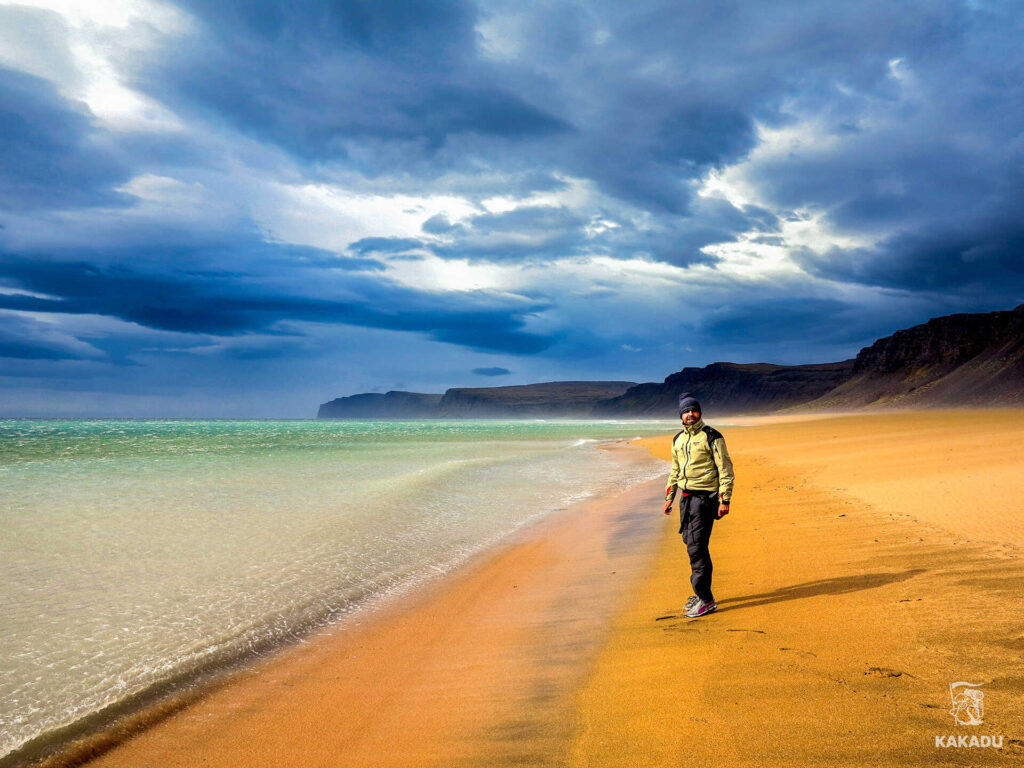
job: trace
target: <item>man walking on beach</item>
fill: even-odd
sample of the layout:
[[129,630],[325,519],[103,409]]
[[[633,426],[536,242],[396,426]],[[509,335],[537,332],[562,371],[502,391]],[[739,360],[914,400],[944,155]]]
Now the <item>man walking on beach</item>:
[[728,515],[734,480],[733,467],[722,434],[703,422],[700,403],[687,392],[679,397],[679,410],[684,429],[674,437],[672,445],[672,467],[667,486],[664,513],[668,516],[678,489],[682,494],[679,507],[681,521],[680,532],[687,547],[691,566],[691,582],[695,594],[689,598],[684,608],[686,617],[697,618],[715,611],[717,607],[711,588],[713,566],[709,551],[709,542],[714,521]]

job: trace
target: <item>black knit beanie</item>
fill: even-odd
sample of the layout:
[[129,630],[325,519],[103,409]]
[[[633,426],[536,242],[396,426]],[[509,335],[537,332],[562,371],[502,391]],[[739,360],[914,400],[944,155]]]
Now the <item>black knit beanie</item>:
[[702,409],[700,404],[694,396],[690,393],[687,393],[680,395],[678,403],[680,417],[686,410],[695,410],[698,412],[702,413]]

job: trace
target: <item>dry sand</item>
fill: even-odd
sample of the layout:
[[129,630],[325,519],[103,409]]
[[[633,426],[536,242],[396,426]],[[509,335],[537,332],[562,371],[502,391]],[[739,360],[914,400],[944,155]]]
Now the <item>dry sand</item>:
[[[1024,513],[1024,411],[959,411],[814,418],[725,429],[738,477],[732,515],[717,524],[712,541],[719,612],[697,621],[681,617],[679,608],[689,594],[688,567],[674,517],[660,515],[662,483],[646,484],[618,497],[573,508],[532,528],[503,549],[359,627],[320,637],[246,674],[91,762],[95,766],[589,766],[812,765],[885,766],[1018,764],[1024,756]],[[971,728],[952,721],[948,685],[956,680],[985,684],[985,723]],[[936,735],[1002,735],[1003,749],[936,748]],[[657,455],[666,452],[667,438],[645,441]]]
[[[614,629],[578,699],[578,722],[569,762],[581,766],[818,765],[883,766],[1018,764],[1024,756],[1024,562],[1020,559],[1024,518],[1024,411],[974,412],[959,411],[850,416],[725,430],[738,477],[732,514],[718,525],[711,542],[720,612],[701,620],[680,619],[679,602],[688,571],[675,536],[667,537],[655,570]],[[986,712],[981,726],[957,726],[950,714],[950,682],[984,683]],[[1003,735],[1003,749],[935,748],[935,735]],[[667,458],[667,440],[647,441],[656,453]]]

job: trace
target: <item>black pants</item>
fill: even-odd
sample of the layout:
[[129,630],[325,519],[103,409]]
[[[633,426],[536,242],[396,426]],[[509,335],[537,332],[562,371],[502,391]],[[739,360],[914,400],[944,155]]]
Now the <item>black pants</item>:
[[710,602],[714,600],[711,588],[713,568],[709,550],[709,543],[713,525],[717,517],[718,503],[717,494],[691,494],[682,496],[679,507],[681,522],[680,530],[689,555],[691,568],[691,582],[694,592],[702,601]]

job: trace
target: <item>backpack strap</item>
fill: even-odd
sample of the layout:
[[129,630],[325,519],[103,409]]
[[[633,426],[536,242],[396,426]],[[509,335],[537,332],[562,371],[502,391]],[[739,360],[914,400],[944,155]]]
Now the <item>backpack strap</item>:
[[716,440],[724,438],[723,436],[719,431],[708,425],[704,425],[702,430],[707,436],[709,444]]
[[724,436],[717,430],[710,426],[706,425],[701,429],[706,435],[708,443],[708,447],[713,456],[714,453],[714,442],[720,439],[724,439]]

